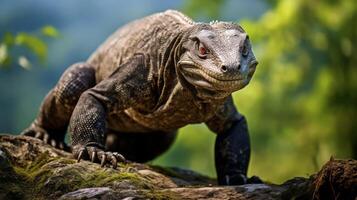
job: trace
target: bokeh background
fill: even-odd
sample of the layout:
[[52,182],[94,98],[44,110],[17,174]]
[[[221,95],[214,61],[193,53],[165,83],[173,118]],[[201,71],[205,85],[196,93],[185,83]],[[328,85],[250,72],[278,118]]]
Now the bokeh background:
[[[212,20],[233,21],[241,24],[250,36],[256,56],[260,62],[255,75],[249,86],[233,94],[238,110],[247,117],[251,134],[252,156],[249,174],[261,176],[265,180],[279,183],[293,176],[307,176],[315,172],[332,156],[339,158],[357,158],[357,53],[357,12],[355,0],[332,1],[288,0],[219,0],[213,1],[195,0],[189,1],[172,0],[130,1],[108,0],[104,1],[86,0],[69,1],[25,0],[0,0],[0,132],[5,133],[17,134],[31,123],[45,94],[55,85],[61,74],[68,65],[84,60],[113,32],[120,26],[130,21],[150,14],[168,9],[177,9],[198,21],[208,22]],[[158,165],[185,167],[215,177],[213,151],[215,136],[202,123],[182,128],[174,146],[166,153],[150,163]]]

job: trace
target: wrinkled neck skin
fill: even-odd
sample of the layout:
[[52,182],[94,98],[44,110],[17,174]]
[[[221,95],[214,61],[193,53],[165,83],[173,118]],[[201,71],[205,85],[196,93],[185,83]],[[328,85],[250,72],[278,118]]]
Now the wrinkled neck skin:
[[156,107],[157,107],[165,103],[178,83],[182,84],[181,81],[180,74],[177,69],[178,67],[177,65],[182,54],[182,44],[184,40],[186,31],[182,31],[173,37],[170,41],[168,46],[165,46],[162,54],[160,58],[160,66],[157,83],[158,87],[158,91],[160,91],[160,95]]

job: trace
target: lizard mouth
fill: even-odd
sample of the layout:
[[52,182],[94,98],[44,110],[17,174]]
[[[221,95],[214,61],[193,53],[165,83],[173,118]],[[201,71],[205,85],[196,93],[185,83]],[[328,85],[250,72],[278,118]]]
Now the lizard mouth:
[[229,93],[229,94],[242,88],[248,84],[251,78],[255,71],[255,67],[257,63],[256,61],[252,61],[250,64],[248,73],[246,75],[238,74],[230,76],[224,76],[205,68],[202,66],[192,61],[181,61],[177,64],[179,64],[181,70],[180,70],[186,80],[191,84],[197,88],[205,91],[211,93],[220,93],[222,94]]

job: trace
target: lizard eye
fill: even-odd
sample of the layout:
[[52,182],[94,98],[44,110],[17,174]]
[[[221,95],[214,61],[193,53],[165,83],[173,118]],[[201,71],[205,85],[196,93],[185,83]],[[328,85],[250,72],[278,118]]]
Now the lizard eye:
[[199,57],[202,58],[206,58],[207,57],[207,53],[209,52],[206,48],[202,43],[199,43],[198,45],[198,49]]

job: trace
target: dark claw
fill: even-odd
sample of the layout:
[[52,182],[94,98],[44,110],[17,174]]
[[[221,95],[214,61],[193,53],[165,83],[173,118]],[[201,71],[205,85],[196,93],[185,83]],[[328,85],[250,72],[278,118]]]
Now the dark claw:
[[64,145],[61,141],[58,146],[61,150],[64,150]]
[[95,149],[92,153],[91,158],[91,162],[94,162],[96,157],[96,151]]
[[36,138],[41,139],[42,134],[40,133],[42,132],[36,132],[35,137]]
[[43,142],[46,144],[48,144],[49,136],[48,134],[45,134],[43,138]]
[[32,130],[26,129],[28,130],[26,130],[20,134],[27,136],[31,136],[34,137],[36,134],[36,132]]
[[107,155],[103,154],[101,160],[101,167],[104,167],[106,160],[106,156]]
[[57,143],[56,144],[56,140],[52,139],[51,140],[50,142],[51,146],[56,147]]
[[111,158],[113,169],[116,169],[117,167],[117,160],[116,156],[112,155]]
[[77,162],[81,162],[80,161],[82,158],[85,150],[84,149],[80,150],[80,151],[78,155]]

